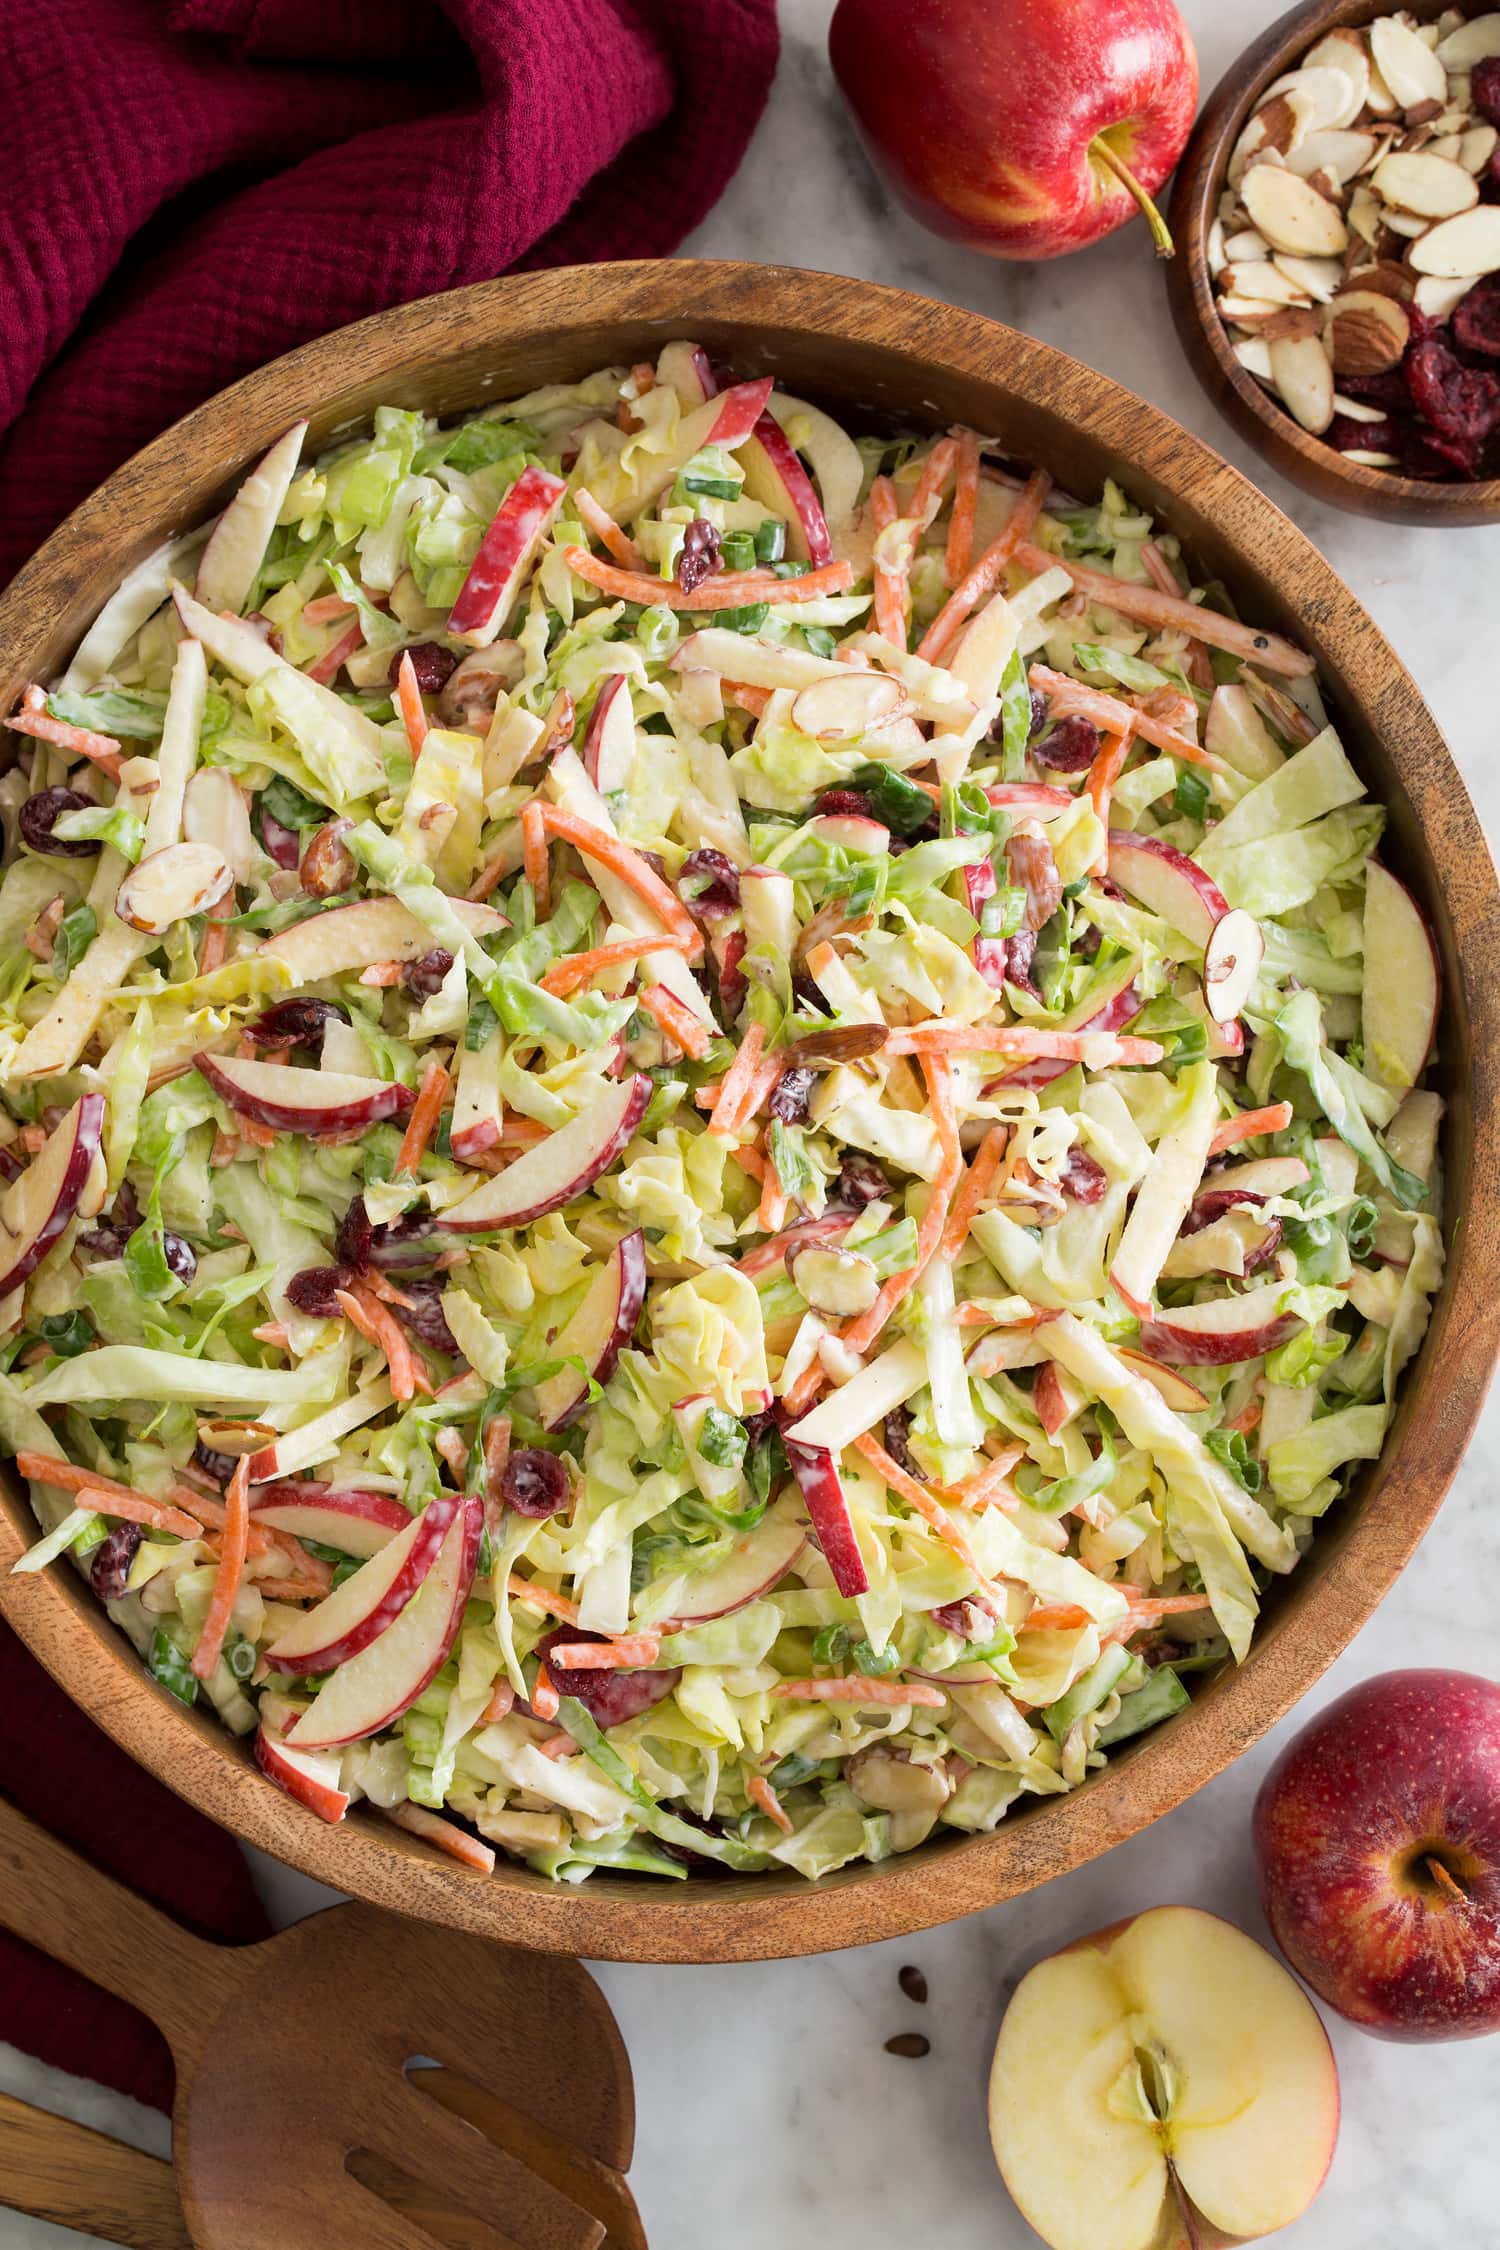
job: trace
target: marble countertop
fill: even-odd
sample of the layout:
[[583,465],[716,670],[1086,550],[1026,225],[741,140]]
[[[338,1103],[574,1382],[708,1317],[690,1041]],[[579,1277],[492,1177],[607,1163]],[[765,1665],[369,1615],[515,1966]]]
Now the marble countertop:
[[[599,1968],[634,2062],[639,2122],[633,2181],[654,2250],[865,2250],[870,2240],[935,2242],[944,2250],[1036,2250],[991,2166],[982,2087],[996,2025],[1012,1983],[1038,1957],[1069,1938],[1148,1905],[1180,1900],[1214,1910],[1263,1936],[1248,1859],[1248,1811],[1262,1773],[1300,1719],[1359,1679],[1398,1666],[1453,1663],[1494,1673],[1500,1666],[1491,1590],[1500,1574],[1500,1397],[1494,1401],[1435,1529],[1390,1598],[1291,1721],[1180,1810],[1099,1862],[1032,1895],[922,1937],[819,1960],[734,1968]],[[784,51],[771,103],[738,178],[685,251],[849,272],[947,300],[1011,323],[1096,365],[1175,416],[1258,481],[1325,552],[1375,616],[1427,695],[1492,835],[1500,828],[1500,766],[1494,759],[1493,641],[1500,581],[1500,528],[1449,533],[1370,524],[1308,501],[1251,454],[1201,392],[1179,352],[1143,229],[1071,259],[1034,267],[1001,265],[936,242],[890,208],[856,146],[827,69],[825,43],[832,0],[781,0]],[[1331,2021],[1345,2095],[1341,2141],[1330,2178],[1312,2212],[1280,2237],[1287,2250],[1428,2250],[1495,2241],[1494,2119],[1500,2112],[1500,2040],[1420,2049],[1390,2046]],[[0,2087],[166,2153],[162,2119],[0,2048]],[[1205,91],[1283,4],[1279,0],[1179,0],[1199,47]],[[263,1891],[278,1921],[292,1920],[333,1895],[263,1860]],[[0,2211],[2,2250],[64,2250],[82,2238]],[[886,2056],[883,2042],[903,2030],[925,2031],[932,2051],[920,2062]],[[931,2000],[921,2009],[901,1997],[896,1971],[910,1961],[925,1971]]]

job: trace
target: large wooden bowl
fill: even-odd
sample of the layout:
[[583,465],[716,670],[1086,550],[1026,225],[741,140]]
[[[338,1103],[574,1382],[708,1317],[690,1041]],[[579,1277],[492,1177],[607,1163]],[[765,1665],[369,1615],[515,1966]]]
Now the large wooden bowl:
[[[937,1840],[917,1853],[808,1884],[797,1875],[660,1884],[625,1877],[554,1887],[515,1864],[479,1878],[362,1813],[330,1829],[257,1774],[243,1745],[160,1691],[76,1575],[0,1576],[0,1610],[82,1707],[146,1766],[236,1834],[322,1880],[377,1903],[537,1948],[638,1960],[681,1961],[786,1957],[908,1933],[992,1904],[1086,1862],[1166,1812],[1221,1771],[1295,1702],[1374,1610],[1433,1518],[1472,1430],[1500,1343],[1500,1292],[1495,1283],[1500,1175],[1500,894],[1470,801],[1417,690],[1368,616],[1294,525],[1205,447],[1143,401],[1057,352],[977,316],[855,280],[737,264],[662,263],[597,267],[512,278],[403,307],[301,349],[235,385],[138,455],[72,516],[0,599],[0,707],[59,665],[121,574],[165,537],[219,506],[246,465],[299,413],[312,415],[312,448],[390,401],[445,413],[606,363],[636,360],[686,332],[744,372],[773,371],[793,389],[917,423],[971,423],[1087,495],[1115,475],[1184,538],[1203,576],[1223,577],[1245,614],[1314,648],[1351,750],[1392,815],[1387,855],[1421,897],[1439,935],[1447,987],[1441,1080],[1450,1105],[1445,1154],[1452,1257],[1446,1284],[1384,1455],[1325,1523],[1306,1566],[1273,1591],[1249,1661],[1205,1682],[1190,1709],[1116,1758],[1077,1795],[1035,1803],[986,1837]],[[36,1531],[15,1485],[0,1492],[0,1573]]]

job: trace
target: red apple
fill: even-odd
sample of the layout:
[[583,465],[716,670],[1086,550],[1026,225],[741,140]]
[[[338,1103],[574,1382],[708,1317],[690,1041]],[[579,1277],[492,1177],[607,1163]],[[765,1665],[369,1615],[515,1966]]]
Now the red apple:
[[1286,1285],[1276,1281],[1234,1296],[1154,1314],[1142,1320],[1140,1347],[1145,1355],[1175,1365],[1233,1365],[1255,1358],[1280,1346],[1301,1324],[1298,1315],[1279,1312],[1276,1305]]
[[1455,2039],[1500,2031],[1500,1683],[1454,1670],[1422,1669],[1387,1674],[1355,1686],[1302,1729],[1269,1772],[1256,1801],[1254,1831],[1265,1911],[1275,1938],[1295,1969],[1330,2006],[1375,2035],[1403,2041]]
[[628,1144],[648,1106],[654,1087],[646,1074],[634,1074],[610,1087],[590,1108],[525,1151],[501,1173],[490,1177],[442,1216],[441,1226],[454,1231],[467,1232],[525,1225],[583,1194]]
[[263,1724],[257,1732],[254,1746],[255,1760],[267,1777],[330,1824],[339,1823],[348,1807],[349,1796],[340,1786],[340,1757],[336,1751],[297,1749]]
[[362,1129],[406,1114],[416,1102],[412,1090],[397,1081],[385,1081],[288,1065],[281,1066],[200,1052],[193,1061],[213,1090],[233,1109],[276,1131],[328,1134]]
[[561,504],[566,488],[564,480],[533,464],[527,467],[511,488],[486,531],[449,615],[448,633],[479,648],[490,644],[501,630]]
[[1218,924],[1231,912],[1226,898],[1201,868],[1179,851],[1155,838],[1116,829],[1109,832],[1109,878],[1196,945],[1206,948]]
[[[395,897],[372,897],[313,913],[263,941],[258,951],[284,964],[297,984],[315,982],[384,961],[412,962],[433,949],[433,933]],[[507,916],[486,905],[455,898],[446,904],[479,940],[509,926]]]
[[645,1237],[639,1228],[615,1245],[577,1308],[553,1340],[548,1356],[571,1363],[535,1385],[536,1416],[546,1431],[562,1430],[575,1420],[587,1402],[591,1380],[601,1385],[609,1382],[622,1348],[629,1342],[639,1319],[646,1288]]
[[102,1178],[101,1145],[106,1099],[101,1093],[87,1093],[69,1110],[25,1169],[12,1182],[0,1203],[0,1294],[8,1294],[32,1275],[82,1205],[97,1170]]
[[442,1488],[419,1515],[408,1518],[405,1528],[383,1545],[312,1610],[299,1615],[265,1651],[267,1663],[276,1671],[304,1675],[328,1672],[350,1660],[392,1626],[434,1568],[449,1528],[460,1511],[461,1494]]
[[683,1593],[684,1609],[673,1619],[655,1629],[670,1634],[731,1613],[772,1590],[802,1554],[807,1540],[800,1499],[788,1488],[752,1531],[739,1535],[725,1558],[687,1580]]
[[1160,252],[1170,254],[1171,238],[1150,200],[1171,171],[1186,141],[1197,103],[1198,75],[1194,46],[1172,0],[924,0],[838,0],[829,37],[833,68],[873,163],[904,208],[939,235],[1001,258],[1029,260],[1064,255],[1096,241],[1144,209]]
[[744,493],[766,506],[786,524],[788,552],[794,557],[819,565],[832,559],[833,550],[826,519],[813,484],[779,422],[768,409],[762,412],[738,454],[745,473]]
[[304,420],[293,424],[246,477],[215,526],[199,560],[194,591],[197,600],[213,611],[242,611],[265,554],[279,512],[297,468],[308,423]]
[[783,1443],[814,1530],[839,1592],[849,1598],[868,1591],[869,1580],[857,1541],[848,1504],[834,1457],[826,1447],[796,1442],[783,1432]]
[[623,671],[608,675],[599,689],[585,735],[582,757],[588,777],[600,794],[608,795],[624,789],[629,785],[635,758],[635,723],[629,683]]
[[339,1488],[311,1479],[289,1478],[264,1486],[251,1501],[252,1515],[266,1528],[324,1544],[351,1556],[366,1558],[379,1552],[412,1523],[409,1511],[391,1494],[357,1488]]

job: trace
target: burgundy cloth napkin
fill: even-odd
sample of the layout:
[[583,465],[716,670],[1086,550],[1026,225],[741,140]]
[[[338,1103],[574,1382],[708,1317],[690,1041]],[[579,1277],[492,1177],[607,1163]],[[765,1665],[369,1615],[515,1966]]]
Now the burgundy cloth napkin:
[[[385,306],[525,266],[669,253],[713,204],[736,167],[768,93],[778,47],[772,0],[423,0],[0,0],[0,76],[7,116],[0,199],[0,582],[111,469],[182,412],[280,351]],[[0,1794],[203,1935],[244,1942],[266,1929],[237,1844],[116,1751],[0,1625]],[[173,2080],[165,2042],[139,2015],[0,1931],[0,2036],[48,2062],[168,2108]]]
[[185,410],[278,352],[389,305],[524,267],[669,253],[712,206],[737,165],[766,98],[777,55],[774,0],[417,0],[0,0],[0,80],[7,110],[0,211],[0,582],[113,467]]

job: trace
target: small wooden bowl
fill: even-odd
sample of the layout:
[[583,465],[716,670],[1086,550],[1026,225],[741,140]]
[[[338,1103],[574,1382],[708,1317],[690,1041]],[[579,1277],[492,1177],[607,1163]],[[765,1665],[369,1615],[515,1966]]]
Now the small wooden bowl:
[[755,1959],[818,1952],[909,1933],[993,1904],[1080,1865],[1155,1820],[1215,1776],[1285,1713],[1368,1618],[1426,1531],[1462,1456],[1500,1348],[1500,890],[1470,800],[1414,684],[1367,614],[1299,530],[1240,475],[1154,407],[1053,349],[975,315],[857,280],[741,264],[663,261],[526,274],[401,307],[303,347],[232,386],[135,457],[65,523],[0,598],[0,710],[12,709],[24,681],[52,676],[124,572],[170,535],[219,508],[248,464],[299,414],[311,416],[310,453],[388,401],[446,414],[611,363],[630,363],[687,334],[747,375],[762,371],[858,414],[940,427],[958,420],[991,434],[1083,495],[1115,476],[1184,539],[1200,578],[1224,580],[1244,615],[1297,639],[1315,654],[1350,749],[1390,816],[1384,853],[1421,899],[1439,940],[1446,992],[1439,1085],[1450,1103],[1444,1149],[1449,1215],[1449,1273],[1383,1455],[1324,1522],[1306,1564],[1271,1590],[1249,1660],[1202,1682],[1189,1710],[1132,1746],[1074,1795],[1030,1802],[987,1836],[941,1835],[916,1853],[809,1883],[793,1873],[669,1883],[600,1875],[574,1888],[505,1861],[492,1878],[469,1873],[362,1810],[330,1828],[274,1787],[211,1715],[185,1709],[160,1689],[74,1572],[8,1575],[37,1528],[16,1480],[0,1481],[0,1611],[83,1708],[139,1761],[237,1835],[322,1880],[374,1903],[538,1949],[646,1961]]
[[[1359,514],[1420,526],[1465,526],[1500,522],[1500,479],[1452,483],[1406,477],[1350,461],[1321,439],[1308,433],[1239,362],[1215,304],[1206,248],[1231,152],[1260,95],[1328,32],[1343,26],[1362,26],[1391,11],[1395,0],[1315,0],[1280,17],[1224,74],[1198,120],[1178,167],[1169,214],[1177,252],[1166,268],[1168,294],[1177,333],[1203,386],[1243,436],[1278,470],[1320,500]],[[1402,0],[1409,14],[1425,22],[1442,15],[1450,0]]]

